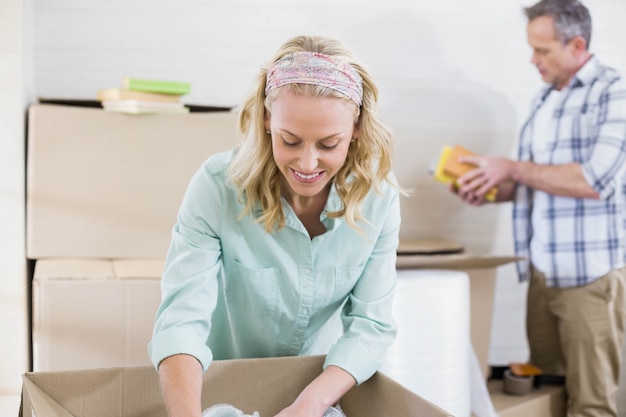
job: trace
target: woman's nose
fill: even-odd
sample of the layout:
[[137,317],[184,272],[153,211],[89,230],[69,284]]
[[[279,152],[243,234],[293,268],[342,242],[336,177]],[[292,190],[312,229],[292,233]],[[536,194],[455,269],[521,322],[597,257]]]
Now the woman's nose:
[[318,156],[317,149],[313,146],[309,146],[304,148],[300,157],[300,161],[301,169],[303,173],[310,173],[314,171],[317,166]]

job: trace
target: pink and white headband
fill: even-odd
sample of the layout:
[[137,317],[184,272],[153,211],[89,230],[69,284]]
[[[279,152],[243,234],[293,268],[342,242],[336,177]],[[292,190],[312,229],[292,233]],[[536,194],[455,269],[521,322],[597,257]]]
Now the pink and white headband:
[[289,84],[307,84],[318,85],[330,88],[345,95],[360,106],[362,102],[363,89],[361,77],[353,67],[333,57],[324,54],[312,52],[294,52],[285,55],[271,65],[268,70],[265,91],[266,96],[273,89]]

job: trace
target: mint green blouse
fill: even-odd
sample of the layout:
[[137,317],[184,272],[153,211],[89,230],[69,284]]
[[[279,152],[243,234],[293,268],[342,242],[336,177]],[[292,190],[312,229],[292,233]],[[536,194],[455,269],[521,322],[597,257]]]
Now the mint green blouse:
[[[149,353],[155,367],[168,356],[183,353],[197,357],[205,371],[213,359],[224,359],[292,356],[322,353],[327,355],[324,366],[335,365],[347,371],[360,383],[368,379],[378,368],[383,356],[395,337],[396,327],[392,315],[392,302],[396,279],[395,263],[400,223],[399,192],[385,182],[378,193],[372,190],[363,202],[361,210],[368,223],[361,223],[362,235],[341,219],[331,219],[323,213],[320,219],[328,231],[312,239],[289,205],[283,200],[287,227],[269,234],[254,220],[258,213],[239,219],[243,207],[232,184],[227,184],[227,169],[232,157],[232,150],[211,156],[192,178],[180,207],[165,265],[162,281],[162,302],[157,312]],[[341,207],[340,201],[333,187],[324,210],[333,212]],[[333,317],[341,317],[336,333],[331,330]],[[315,352],[315,346],[327,346],[324,352]]]

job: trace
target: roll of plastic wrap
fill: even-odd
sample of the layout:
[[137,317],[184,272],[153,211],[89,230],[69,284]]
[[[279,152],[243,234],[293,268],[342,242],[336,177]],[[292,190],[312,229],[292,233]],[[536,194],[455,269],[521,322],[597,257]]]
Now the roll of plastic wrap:
[[418,395],[442,408],[457,417],[469,417],[471,413],[470,362],[471,345],[470,340],[470,312],[469,277],[465,272],[445,270],[399,270],[397,287],[393,310],[398,327],[398,334],[396,340],[387,352],[380,369],[384,373]]

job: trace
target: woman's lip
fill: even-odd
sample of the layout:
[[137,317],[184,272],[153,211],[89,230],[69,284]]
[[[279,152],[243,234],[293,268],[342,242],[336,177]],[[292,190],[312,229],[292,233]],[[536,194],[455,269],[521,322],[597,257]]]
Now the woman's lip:
[[296,179],[302,182],[314,182],[318,179],[322,177],[324,171],[320,171],[315,173],[310,174],[306,174],[302,173],[301,172],[294,169],[291,169],[291,170],[293,174]]

